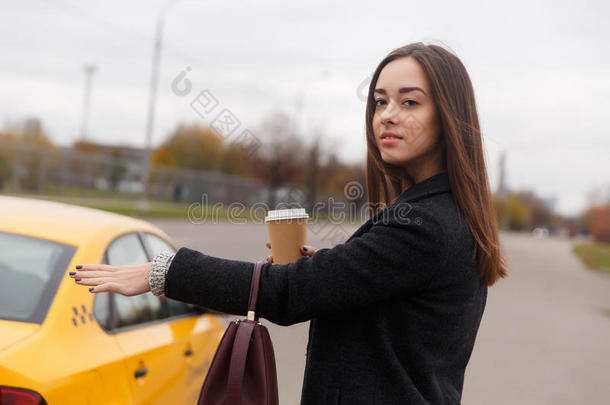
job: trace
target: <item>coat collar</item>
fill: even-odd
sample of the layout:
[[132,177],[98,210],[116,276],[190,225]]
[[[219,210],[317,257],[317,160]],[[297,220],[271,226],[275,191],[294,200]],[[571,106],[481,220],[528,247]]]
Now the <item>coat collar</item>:
[[369,229],[380,215],[386,210],[391,209],[397,205],[397,204],[415,200],[439,193],[450,192],[451,190],[450,184],[447,172],[445,171],[437,174],[411,186],[411,187],[403,192],[393,204],[380,210],[367,220],[348,240],[361,235]]
[[402,193],[398,198],[395,203],[412,201],[435,194],[451,191],[450,183],[447,171],[443,171],[424,180],[413,185]]

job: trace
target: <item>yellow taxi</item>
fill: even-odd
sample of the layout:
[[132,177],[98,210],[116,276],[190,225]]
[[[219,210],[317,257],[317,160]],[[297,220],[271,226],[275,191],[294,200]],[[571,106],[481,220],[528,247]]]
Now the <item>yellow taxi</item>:
[[0,405],[169,404],[195,404],[203,381],[223,332],[224,323],[218,315],[204,309],[148,293],[132,297],[109,293],[93,294],[75,283],[67,274],[78,263],[106,263],[112,265],[124,265],[147,262],[162,250],[176,251],[175,246],[164,232],[151,224],[141,220],[97,210],[48,201],[0,196]]

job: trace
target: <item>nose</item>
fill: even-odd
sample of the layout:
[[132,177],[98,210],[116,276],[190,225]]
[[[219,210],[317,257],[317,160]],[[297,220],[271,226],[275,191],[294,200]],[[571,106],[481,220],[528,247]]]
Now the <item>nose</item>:
[[398,110],[399,110],[395,105],[393,101],[390,101],[385,109],[381,112],[380,117],[382,123],[387,125],[390,124],[396,124],[398,120]]

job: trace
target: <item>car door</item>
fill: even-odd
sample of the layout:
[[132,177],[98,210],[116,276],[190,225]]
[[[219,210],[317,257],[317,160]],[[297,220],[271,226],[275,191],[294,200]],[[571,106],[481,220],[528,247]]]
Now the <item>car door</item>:
[[[114,312],[111,329],[124,356],[125,369],[136,404],[184,404],[184,390],[182,378],[182,355],[179,350],[173,330],[163,313],[160,299],[150,293],[130,297],[119,294],[111,294],[113,302]],[[148,257],[138,233],[131,233],[119,237],[108,246],[106,253],[106,261],[111,265],[128,265],[148,262]]]
[[[181,302],[163,297],[163,302],[166,307],[169,323],[183,359],[183,370],[182,377],[187,404],[196,404],[202,384],[223,332],[223,327],[218,317],[206,310]],[[175,252],[174,248],[158,236],[148,233],[142,233],[142,238],[149,255],[150,260],[162,251]]]

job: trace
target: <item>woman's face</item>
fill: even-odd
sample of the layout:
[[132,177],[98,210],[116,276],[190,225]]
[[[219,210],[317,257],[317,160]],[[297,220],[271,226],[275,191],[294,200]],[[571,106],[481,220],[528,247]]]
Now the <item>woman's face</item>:
[[436,147],[441,133],[441,126],[434,101],[431,96],[427,77],[418,62],[413,57],[402,57],[387,64],[380,73],[374,90],[375,110],[372,124],[376,143],[385,162],[406,168],[408,174],[418,182],[442,171],[442,151]]

